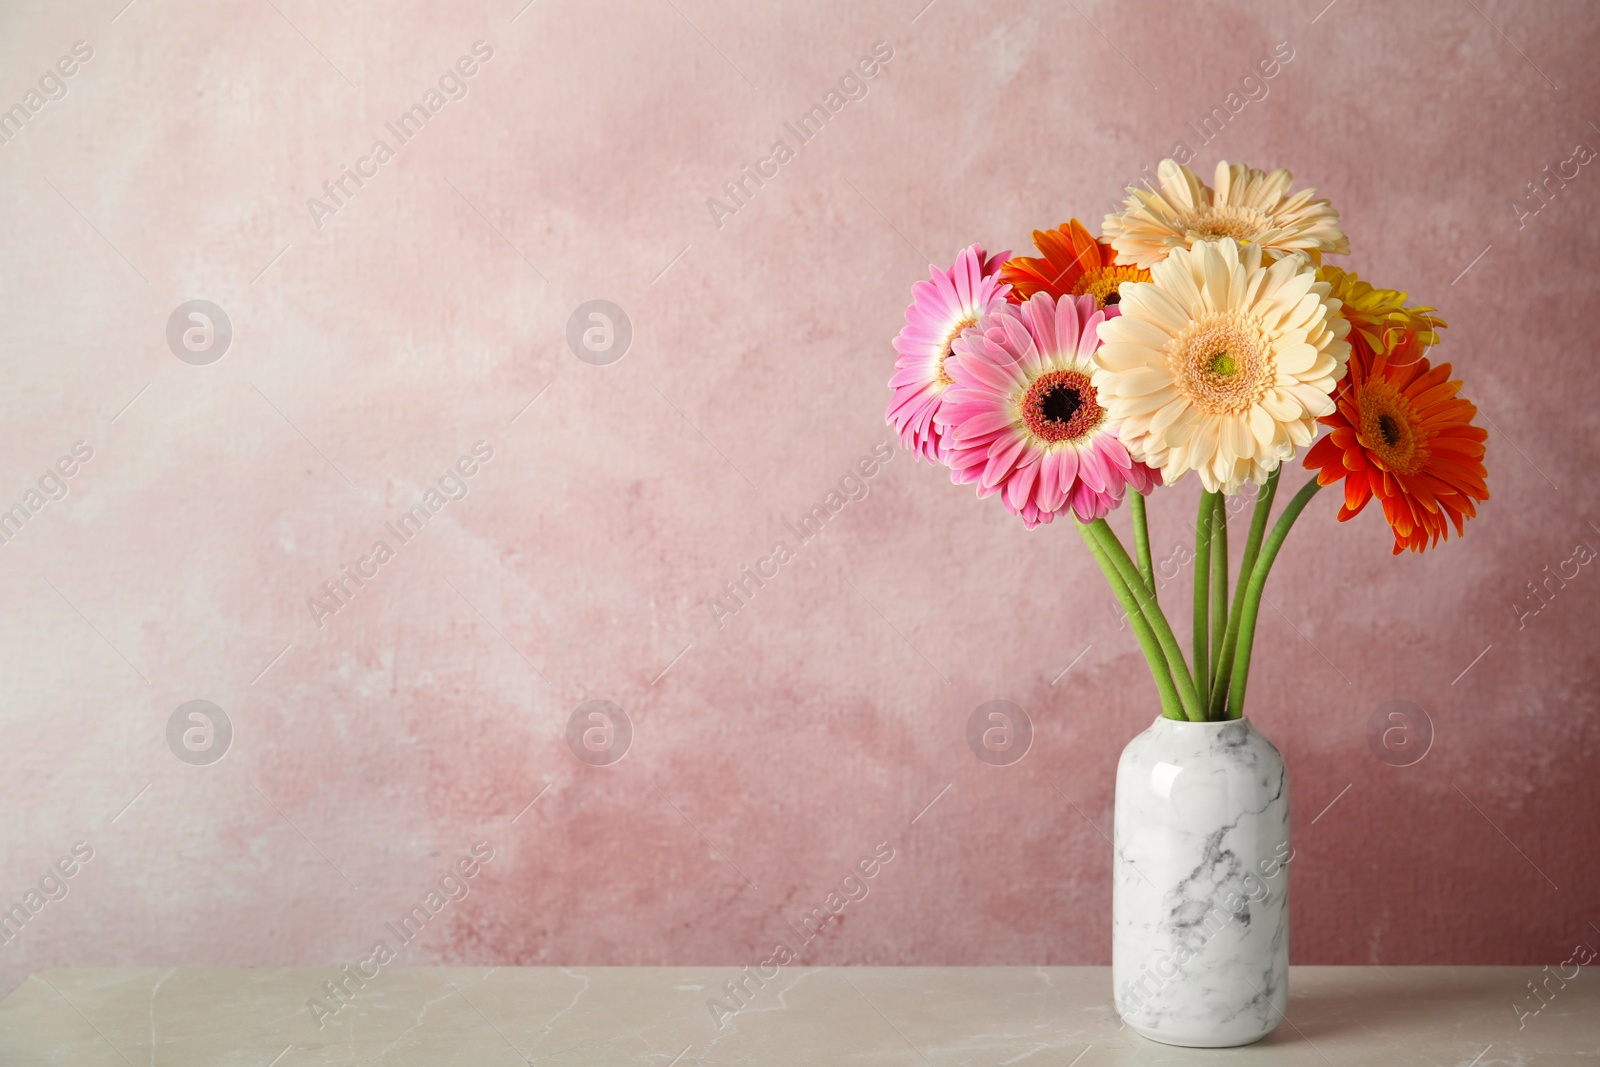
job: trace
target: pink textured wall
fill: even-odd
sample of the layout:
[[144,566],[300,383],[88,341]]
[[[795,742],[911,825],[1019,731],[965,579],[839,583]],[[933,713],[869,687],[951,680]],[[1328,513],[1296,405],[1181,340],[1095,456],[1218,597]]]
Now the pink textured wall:
[[[1341,208],[1360,273],[1440,307],[1452,358],[1490,427],[1491,500],[1462,543],[1395,560],[1378,514],[1339,527],[1333,493],[1316,499],[1273,578],[1258,644],[1252,715],[1288,756],[1294,802],[1293,953],[1300,963],[1546,963],[1600,937],[1594,563],[1538,602],[1525,586],[1600,540],[1594,331],[1600,166],[1585,164],[1541,206],[1525,188],[1600,139],[1600,21],[1589,4],[1203,3],[977,4],[954,0],[754,6],[705,0],[362,3],[105,1],[10,7],[0,17],[0,105],[41,103],[0,150],[0,504],[21,503],[77,441],[93,452],[0,550],[0,704],[5,720],[0,898],[18,902],[80,840],[93,855],[0,953],[0,988],[56,965],[351,963],[480,840],[494,855],[403,953],[406,963],[754,963],[875,848],[892,856],[803,956],[818,963],[1107,963],[1111,789],[1116,753],[1156,712],[1138,652],[1070,528],[1034,531],[902,454],[843,481],[879,445],[894,336],[910,283],[969,241],[1023,249],[1032,227],[1101,215],[1122,184],[1185,141],[1207,168],[1219,157],[1290,168]],[[1036,735],[1020,763],[986,766],[965,743],[968,716],[990,699],[1025,708]],[[612,700],[632,722],[631,750],[610,766],[580,763],[566,737],[574,708]],[[234,734],[221,761],[190,766],[168,746],[168,718],[191,699],[222,707]],[[580,361],[566,340],[573,310],[598,298],[624,308],[633,336],[620,361]],[[1368,740],[1375,709],[1412,701],[1431,721],[1431,751],[1409,767],[1379,760]],[[175,308],[201,298],[226,311],[233,339],[215,362],[180,361],[166,335]],[[890,57],[809,144],[786,130],[878,45]],[[1204,145],[1191,127],[1277,47],[1292,58]],[[783,539],[794,556],[734,614],[707,604]],[[386,530],[480,442],[478,458],[414,539]],[[794,155],[743,206],[707,204],[781,138]],[[1155,501],[1157,558],[1183,541],[1193,483]],[[375,574],[334,613],[307,607],[346,564]],[[854,495],[807,544],[786,529],[841,484]],[[443,80],[436,114],[403,145],[386,127]],[[92,53],[59,85],[45,74],[81,40]],[[336,200],[321,191],[347,165],[369,175]]]

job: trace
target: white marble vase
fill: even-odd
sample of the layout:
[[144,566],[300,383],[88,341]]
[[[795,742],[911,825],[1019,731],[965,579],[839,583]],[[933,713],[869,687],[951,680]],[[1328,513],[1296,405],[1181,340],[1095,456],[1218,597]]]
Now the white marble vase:
[[1159,718],[1123,749],[1116,778],[1113,907],[1113,976],[1116,1009],[1127,1024],[1144,1036],[1168,1044],[1193,1047],[1228,1047],[1256,1042],[1277,1027],[1287,1006],[1289,814],[1286,769],[1280,753],[1247,719],[1199,723]]

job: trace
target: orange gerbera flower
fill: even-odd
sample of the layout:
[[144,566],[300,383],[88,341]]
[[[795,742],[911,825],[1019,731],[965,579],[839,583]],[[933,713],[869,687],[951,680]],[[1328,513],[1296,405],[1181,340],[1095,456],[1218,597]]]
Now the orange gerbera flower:
[[1150,281],[1150,271],[1136,267],[1116,264],[1116,254],[1110,245],[1093,237],[1079,220],[1073,219],[1054,230],[1033,232],[1033,243],[1043,258],[1015,257],[1003,264],[1001,279],[1012,286],[1010,300],[1020,304],[1036,293],[1044,292],[1058,299],[1089,295],[1095,296],[1098,309],[1119,302],[1119,287],[1125,281]]
[[1486,430],[1471,424],[1477,407],[1458,395],[1462,382],[1450,379],[1451,364],[1430,365],[1417,332],[1408,330],[1378,351],[1359,345],[1352,349],[1347,382],[1340,388],[1335,413],[1318,420],[1332,430],[1311,448],[1303,461],[1324,487],[1344,478],[1345,499],[1337,517],[1343,522],[1355,516],[1376,496],[1395,535],[1394,554],[1406,549],[1417,553],[1447,537],[1452,522],[1460,536],[1465,519],[1476,516],[1475,502],[1489,499],[1484,462]]

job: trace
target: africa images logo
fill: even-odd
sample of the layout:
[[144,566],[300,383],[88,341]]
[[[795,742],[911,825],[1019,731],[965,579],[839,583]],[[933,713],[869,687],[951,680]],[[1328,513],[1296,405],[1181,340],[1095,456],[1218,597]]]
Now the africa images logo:
[[383,529],[397,542],[394,547],[381,537],[354,564],[346,564],[335,577],[322,583],[320,596],[316,594],[306,597],[307,608],[319,630],[325,626],[326,619],[336,615],[351,603],[359,592],[381,573],[381,568],[396,557],[397,548],[414,540],[431,520],[450,503],[464,499],[470,493],[470,481],[494,456],[494,449],[487,441],[479,440],[472,445],[470,455],[463,455],[438,479],[437,486],[429,486],[418,502],[391,522],[386,522]]

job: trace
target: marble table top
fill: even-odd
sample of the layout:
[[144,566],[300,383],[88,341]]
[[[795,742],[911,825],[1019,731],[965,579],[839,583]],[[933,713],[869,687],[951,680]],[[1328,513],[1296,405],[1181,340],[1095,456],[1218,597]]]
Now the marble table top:
[[[1567,981],[1539,968],[1293,967],[1288,1020],[1258,1045],[1224,1050],[1183,1050],[1153,1043],[1124,1028],[1110,1006],[1109,967],[780,968],[764,982],[752,968],[385,968],[372,964],[365,979],[353,969],[62,969],[33,975],[0,1002],[0,1065],[211,1067],[590,1065],[681,1067],[696,1064],[828,1067],[870,1064],[947,1067],[1150,1065],[1247,1062],[1325,1067],[1365,1064],[1476,1066],[1594,1064],[1600,1051],[1600,976],[1586,968]],[[1545,982],[1537,1001],[1526,984]]]

